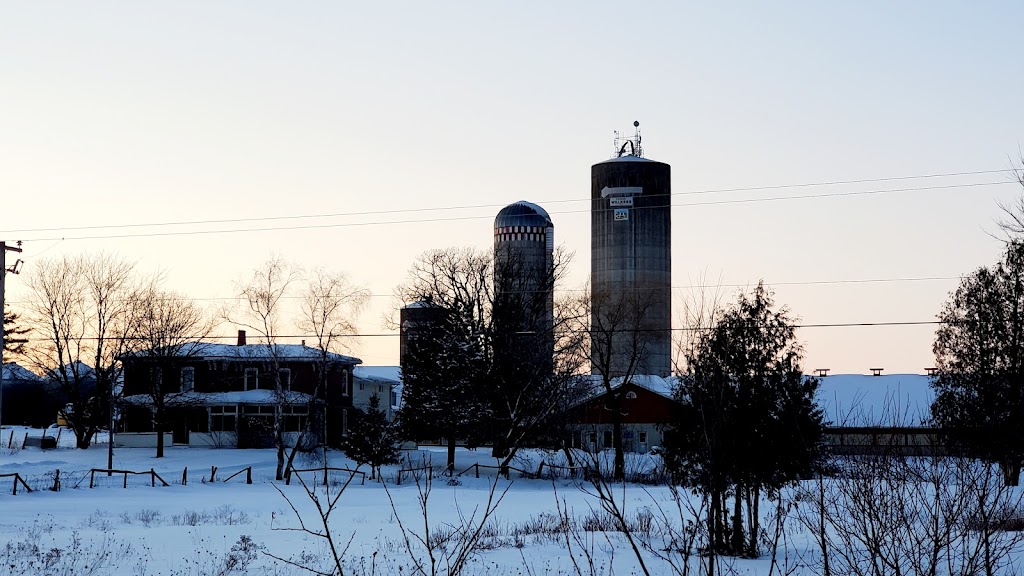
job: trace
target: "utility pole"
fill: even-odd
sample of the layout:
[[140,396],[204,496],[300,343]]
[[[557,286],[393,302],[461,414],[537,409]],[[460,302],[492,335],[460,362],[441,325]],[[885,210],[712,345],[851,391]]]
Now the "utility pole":
[[2,421],[3,374],[4,372],[3,352],[5,344],[4,340],[5,306],[5,280],[7,271],[18,275],[22,261],[19,259],[9,268],[6,267],[6,253],[10,251],[18,253],[22,253],[21,241],[17,242],[15,247],[7,246],[5,241],[0,241],[0,424]]

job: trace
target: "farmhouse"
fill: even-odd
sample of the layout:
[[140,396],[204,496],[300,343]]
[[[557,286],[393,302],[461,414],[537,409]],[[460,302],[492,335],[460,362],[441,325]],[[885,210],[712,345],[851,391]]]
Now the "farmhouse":
[[234,345],[198,342],[168,354],[157,351],[145,351],[124,356],[123,431],[116,435],[115,444],[122,446],[157,446],[157,429],[162,429],[167,444],[225,447],[265,447],[272,444],[275,423],[283,427],[286,444],[336,445],[346,431],[349,413],[353,408],[353,369],[362,360],[302,345],[286,344],[246,344],[244,331],[239,331],[238,343]]
[[371,397],[376,394],[380,400],[379,408],[385,412],[388,420],[393,420],[397,409],[398,394],[401,388],[400,371],[399,366],[356,366],[353,371],[353,407],[365,411],[369,405]]

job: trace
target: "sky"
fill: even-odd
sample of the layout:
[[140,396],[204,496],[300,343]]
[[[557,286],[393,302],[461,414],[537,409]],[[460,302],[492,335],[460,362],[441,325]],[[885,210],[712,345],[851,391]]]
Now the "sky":
[[[706,284],[727,302],[762,279],[803,324],[932,322],[961,275],[998,260],[1001,246],[993,236],[1000,203],[1012,201],[1024,192],[1008,170],[1019,162],[1024,132],[1024,76],[1018,73],[1024,5],[1016,2],[708,3],[515,2],[312,2],[2,2],[0,9],[0,240],[24,242],[24,271],[43,259],[103,251],[117,253],[211,308],[235,296],[238,283],[275,253],[308,270],[319,267],[344,272],[375,295],[359,320],[361,336],[350,351],[369,365],[397,364],[398,340],[386,323],[398,304],[393,295],[417,255],[430,248],[491,246],[493,217],[505,204],[524,199],[543,205],[553,217],[557,244],[576,254],[565,290],[582,287],[589,275],[589,167],[612,156],[613,130],[629,133],[639,120],[646,156],[672,165],[673,285],[680,303]],[[835,373],[916,372],[932,365],[933,325],[801,327],[806,369],[829,368]],[[15,309],[26,294],[21,279],[7,275],[7,299]]]

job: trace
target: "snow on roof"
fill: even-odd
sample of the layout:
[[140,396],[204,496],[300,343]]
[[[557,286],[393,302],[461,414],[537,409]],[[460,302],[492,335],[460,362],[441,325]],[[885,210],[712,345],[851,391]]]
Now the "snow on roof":
[[828,426],[921,426],[927,424],[934,393],[930,387],[931,378],[926,375],[910,374],[874,375],[848,374],[836,374],[821,378],[816,400],[824,411],[824,418]]
[[[268,405],[276,405],[279,399],[274,390],[266,389],[255,389],[257,390],[206,393],[196,392],[175,393],[166,395],[166,406],[172,406],[233,404]],[[283,396],[285,403],[298,405],[307,404],[313,400],[313,396],[301,392],[291,391],[284,391]],[[152,397],[146,393],[124,397],[124,401],[129,404],[140,405],[148,405],[152,403]]]
[[77,373],[78,378],[87,379],[96,377],[96,373],[93,367],[80,361],[75,361],[62,366],[59,368],[48,371],[47,376],[52,379],[57,379],[60,374],[71,377]]
[[[931,379],[928,375],[906,374],[881,375],[837,374],[821,378],[815,400],[824,412],[824,419],[827,426],[918,426],[927,425],[934,394],[930,386]],[[629,382],[665,397],[671,398],[679,378],[648,375],[636,375],[630,378]],[[589,399],[603,394],[604,390],[600,376],[583,376],[590,390]],[[624,379],[620,377],[612,380],[612,388],[616,389],[623,385]]]
[[[652,375],[634,375],[629,378],[616,377],[611,380],[611,387],[614,391],[628,382],[667,398],[671,398],[676,387],[677,378]],[[590,390],[588,399],[605,393],[602,377],[598,375],[582,376]]]
[[41,381],[42,378],[29,370],[21,366],[15,362],[9,362],[3,364],[1,380]]
[[400,366],[358,366],[353,369],[353,376],[360,379],[386,382],[398,385],[401,381],[400,372]]
[[[182,354],[198,359],[247,360],[262,359],[269,359],[271,355],[271,348],[264,344],[255,344],[241,345],[199,342],[195,348],[190,348]],[[277,344],[273,347],[279,360],[315,360],[321,357],[321,349],[297,344]],[[362,362],[360,359],[331,352],[328,352],[328,359],[332,361],[353,364],[358,364]]]

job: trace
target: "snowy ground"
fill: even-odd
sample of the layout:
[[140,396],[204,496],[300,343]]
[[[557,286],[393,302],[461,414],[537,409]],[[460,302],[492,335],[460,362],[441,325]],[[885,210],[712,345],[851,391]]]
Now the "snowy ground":
[[[0,478],[0,542],[8,542],[0,554],[10,574],[115,574],[119,575],[292,574],[306,573],[270,555],[305,565],[319,565],[329,552],[325,540],[301,532],[292,504],[310,528],[319,528],[319,519],[310,499],[299,483],[273,482],[275,459],[274,451],[169,447],[164,458],[156,459],[151,449],[116,449],[114,468],[141,471],[153,469],[171,485],[150,487],[150,476],[129,477],[127,490],[122,475],[96,474],[96,488],[88,489],[90,468],[106,468],[107,446],[101,443],[86,451],[72,448],[8,450],[5,443],[11,429],[3,428],[4,447],[0,454],[0,474],[19,473],[37,490],[12,496],[13,478]],[[598,502],[579,481],[516,479],[496,481],[498,493],[509,488],[491,520],[487,549],[473,555],[465,574],[642,574],[628,541],[618,532],[582,531],[582,540],[567,544],[563,537],[547,534],[540,527],[555,520],[559,504],[580,522],[597,517]],[[397,466],[384,470],[385,483],[355,480],[342,495],[330,525],[339,548],[351,542],[345,554],[349,574],[410,574],[411,558],[401,528],[422,535],[424,526],[419,489],[407,476],[396,485]],[[428,503],[428,524],[440,537],[486,503],[495,472],[484,470],[479,479],[471,472],[450,483],[447,477],[435,479]],[[619,485],[615,497],[625,504],[628,517],[674,509],[668,487]],[[769,559],[727,560],[725,574],[769,574]],[[814,556],[809,536],[795,529],[785,547],[793,558]],[[486,451],[458,450],[456,468],[495,463]],[[643,552],[644,562],[652,574],[675,574],[665,561]],[[414,464],[425,458],[443,464],[444,449],[427,449],[408,454]],[[519,465],[534,470],[541,460],[554,455],[533,452]],[[254,484],[245,485],[244,474],[224,483],[228,475],[251,465]],[[333,467],[353,466],[341,454],[331,453],[328,460]],[[61,476],[61,491],[50,491],[57,468]],[[649,456],[630,464],[638,469],[654,464]],[[323,464],[307,460],[297,462],[297,468],[314,468]],[[424,559],[425,547],[413,540],[413,553]],[[208,482],[212,465],[217,467],[216,482]],[[187,466],[189,482],[181,486],[182,472]],[[320,474],[307,474],[308,482],[319,482]],[[439,554],[456,549],[450,542]],[[24,435],[25,429],[15,429],[15,436]]]

